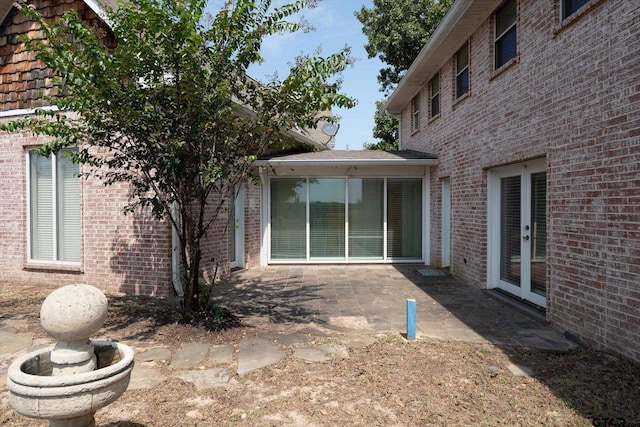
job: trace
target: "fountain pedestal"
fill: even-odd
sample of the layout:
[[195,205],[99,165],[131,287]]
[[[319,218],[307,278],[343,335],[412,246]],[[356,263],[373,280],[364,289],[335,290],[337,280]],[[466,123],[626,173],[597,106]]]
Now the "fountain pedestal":
[[94,415],[96,411],[112,402],[122,395],[127,388],[134,363],[134,351],[126,345],[105,341],[90,342],[89,337],[101,328],[107,315],[107,300],[103,293],[94,287],[86,285],[68,285],[54,291],[45,300],[41,309],[41,323],[46,332],[60,342],[44,349],[32,352],[14,361],[9,367],[7,378],[10,404],[19,413],[31,418],[49,419],[50,426],[95,427]]

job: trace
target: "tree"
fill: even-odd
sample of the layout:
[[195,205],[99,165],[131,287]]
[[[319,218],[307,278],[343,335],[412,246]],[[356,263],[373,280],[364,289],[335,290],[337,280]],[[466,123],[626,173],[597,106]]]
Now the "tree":
[[363,7],[355,14],[357,18],[363,25],[363,33],[369,38],[365,48],[370,58],[377,56],[389,66],[381,69],[378,76],[378,80],[384,93],[389,94],[408,69],[441,21],[454,0],[374,0],[372,8]]
[[[362,32],[368,37],[368,42],[365,47],[369,57],[379,56],[380,60],[388,65],[379,71],[378,80],[381,86],[381,91],[386,95],[390,94],[431,36],[452,4],[454,0],[374,0],[372,8],[362,7],[355,15],[363,26]],[[384,114],[381,109],[385,101],[376,101],[375,123],[373,131],[374,137],[379,138],[380,142],[373,144],[366,144],[364,148],[390,150],[398,149],[399,139],[397,120]]]
[[271,0],[228,0],[215,15],[205,19],[206,0],[142,0],[121,2],[116,10],[108,11],[107,20],[117,42],[116,47],[107,47],[100,41],[103,34],[86,27],[75,12],[69,12],[55,22],[49,22],[32,7],[22,2],[22,12],[38,23],[44,37],[25,42],[54,73],[57,93],[50,101],[58,110],[41,111],[3,126],[7,130],[25,129],[53,139],[40,150],[45,156],[67,147],[76,147],[71,156],[74,161],[87,165],[87,174],[109,185],[120,182],[128,183],[131,189],[130,200],[124,212],[148,208],[157,219],[167,219],[177,231],[180,244],[185,287],[184,317],[191,321],[204,308],[198,298],[202,242],[207,232],[219,218],[225,203],[233,198],[231,190],[252,176],[251,163],[262,153],[296,144],[285,132],[296,127],[315,128],[320,120],[334,121],[332,116],[317,114],[334,106],[350,109],[355,101],[340,92],[338,76],[351,62],[348,48],[328,57],[308,56],[298,59],[286,78],[261,85],[247,76],[247,67],[261,60],[260,47],[264,36],[297,31],[302,25],[289,20],[310,2],[300,0],[278,8],[271,8]]
[[368,150],[373,150],[394,151],[399,149],[399,132],[397,120],[393,117],[386,114],[383,110],[385,103],[384,101],[376,101],[376,110],[374,114],[375,125],[373,131],[373,136],[381,141],[374,143],[365,143],[364,148]]

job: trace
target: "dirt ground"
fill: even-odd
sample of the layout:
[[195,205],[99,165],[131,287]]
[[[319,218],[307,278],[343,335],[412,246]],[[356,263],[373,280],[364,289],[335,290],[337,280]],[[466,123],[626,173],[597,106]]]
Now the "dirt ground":
[[[452,426],[537,426],[640,425],[640,364],[584,348],[570,354],[556,354],[529,349],[424,339],[409,343],[397,335],[378,336],[374,344],[349,351],[349,358],[336,357],[325,363],[309,363],[289,357],[274,365],[232,378],[225,387],[198,389],[192,384],[172,377],[149,390],[128,390],[120,399],[96,414],[97,424],[104,426],[296,426],[385,426],[389,425]],[[110,312],[100,339],[114,339],[136,347],[168,346],[174,351],[184,342],[201,342],[238,345],[241,338],[270,333],[286,333],[299,330],[307,325],[270,323],[262,319],[235,318],[221,330],[211,330],[210,325],[193,326],[182,324],[176,306],[165,300],[108,294]],[[17,330],[45,338],[38,320],[40,305],[52,288],[0,282],[0,321],[10,320]],[[46,422],[22,417],[11,410],[6,389],[0,395],[0,426],[46,426]],[[533,369],[533,376],[516,376],[507,368],[513,364]],[[334,337],[328,336],[316,339],[332,341]]]

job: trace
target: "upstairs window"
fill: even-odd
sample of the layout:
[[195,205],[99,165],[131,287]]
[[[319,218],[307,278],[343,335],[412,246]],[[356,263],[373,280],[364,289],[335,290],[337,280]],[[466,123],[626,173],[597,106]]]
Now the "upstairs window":
[[469,46],[467,41],[458,51],[455,56],[456,84],[456,99],[461,97],[469,92]]
[[567,18],[589,2],[589,0],[562,0],[562,18],[563,20]]
[[65,263],[80,263],[81,259],[81,190],[78,164],[74,163],[61,154],[52,155],[48,158],[39,155],[34,151],[28,151],[29,183],[29,260],[40,262]]
[[517,55],[517,0],[508,0],[500,6],[500,7],[495,13],[495,69],[497,70]]
[[419,94],[412,99],[411,104],[411,128],[413,132],[417,131],[419,128],[419,105],[420,103]]
[[430,101],[430,117],[436,117],[440,112],[440,96],[439,72],[429,81]]

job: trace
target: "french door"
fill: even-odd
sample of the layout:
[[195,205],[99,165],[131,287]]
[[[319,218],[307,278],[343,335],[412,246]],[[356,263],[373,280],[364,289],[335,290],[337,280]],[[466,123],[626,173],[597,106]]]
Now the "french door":
[[489,287],[497,287],[523,299],[542,307],[546,307],[546,229],[546,161],[543,159],[501,168],[491,171],[489,185],[489,283]]

